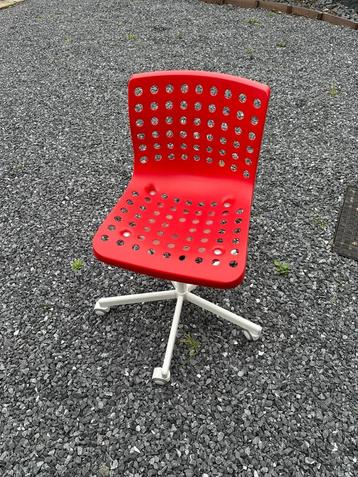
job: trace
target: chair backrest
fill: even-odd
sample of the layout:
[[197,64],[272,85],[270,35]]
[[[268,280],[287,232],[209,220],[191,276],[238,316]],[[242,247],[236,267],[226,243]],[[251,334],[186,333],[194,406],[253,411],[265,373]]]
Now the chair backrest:
[[133,75],[129,81],[128,92],[129,115],[134,155],[134,173],[153,173],[162,175],[181,174],[190,174],[244,180],[254,185],[255,178],[270,91],[268,86],[246,79],[225,74],[196,71],[161,71]]

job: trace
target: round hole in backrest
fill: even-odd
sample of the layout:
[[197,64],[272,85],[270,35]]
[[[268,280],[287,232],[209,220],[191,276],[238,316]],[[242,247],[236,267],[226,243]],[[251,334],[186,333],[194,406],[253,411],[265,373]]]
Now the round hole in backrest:
[[203,86],[199,84],[197,86],[196,84],[195,91],[198,94],[202,94],[203,92]]
[[240,111],[237,111],[236,115],[237,119],[242,120],[244,117],[245,116],[243,111],[239,110]]
[[230,108],[227,106],[225,106],[222,111],[222,113],[224,116],[228,116],[230,113]]
[[247,99],[246,95],[243,93],[242,92],[239,96],[239,100],[241,103],[245,103]]
[[181,88],[181,92],[184,94],[185,94],[189,91],[189,87],[188,84],[182,84],[180,90]]
[[137,103],[139,104],[136,104],[134,108],[136,112],[141,112],[143,109],[143,105],[141,103]]
[[253,103],[255,108],[257,109],[261,108],[261,100],[257,98],[254,99],[254,103]]

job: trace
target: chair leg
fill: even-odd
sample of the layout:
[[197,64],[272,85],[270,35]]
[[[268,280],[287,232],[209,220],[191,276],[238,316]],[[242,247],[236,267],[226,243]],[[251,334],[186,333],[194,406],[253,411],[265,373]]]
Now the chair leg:
[[162,367],[157,367],[154,369],[152,379],[157,384],[164,384],[170,381],[170,367],[174,346],[182,308],[184,297],[183,295],[178,295],[177,301],[173,319],[170,332],[165,354],[163,365]]
[[177,294],[175,290],[170,290],[166,291],[163,291],[146,293],[131,295],[120,296],[101,298],[97,301],[94,308],[95,312],[99,315],[103,315],[109,312],[112,307],[120,305],[149,302],[164,300],[168,300],[177,298]]
[[231,312],[208,301],[200,297],[189,292],[185,296],[188,301],[202,308],[215,314],[221,318],[234,324],[238,326],[243,329],[243,333],[247,339],[256,341],[260,336],[262,331],[262,327],[242,317]]

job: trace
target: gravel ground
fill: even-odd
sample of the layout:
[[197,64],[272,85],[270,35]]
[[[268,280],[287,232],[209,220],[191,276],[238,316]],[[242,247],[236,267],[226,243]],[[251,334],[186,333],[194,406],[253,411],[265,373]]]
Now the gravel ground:
[[[357,32],[297,17],[229,7],[218,7],[193,0],[113,1],[31,0],[0,13],[0,76],[1,266],[0,443],[0,476],[161,476],[170,477],[255,476],[357,476],[357,365],[354,321],[357,317],[358,263],[330,252],[335,224],[346,186],[357,182]],[[161,363],[174,307],[170,302],[116,309],[104,318],[95,317],[91,309],[99,296],[164,288],[161,282],[104,266],[92,258],[90,238],[130,178],[131,156],[126,107],[126,82],[132,73],[145,70],[176,68],[201,69],[237,74],[268,83],[273,89],[255,196],[247,277],[236,291],[201,290],[200,294],[263,325],[264,335],[257,343],[248,343],[236,328],[186,304],[179,336],[190,333],[201,345],[198,355],[190,361],[187,347],[178,341],[173,360],[171,385],[161,388],[151,384],[152,368]],[[291,274],[282,277],[275,272],[274,258],[290,263]],[[70,261],[81,257],[86,264],[80,273],[71,271]]]

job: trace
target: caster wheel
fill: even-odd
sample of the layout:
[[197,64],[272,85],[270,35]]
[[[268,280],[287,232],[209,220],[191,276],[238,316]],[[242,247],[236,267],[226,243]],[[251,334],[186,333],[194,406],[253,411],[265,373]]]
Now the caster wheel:
[[102,307],[96,303],[95,308],[94,306],[94,310],[96,314],[96,315],[100,316],[104,316],[106,314],[110,311],[110,308],[108,307]]
[[259,339],[261,334],[261,330],[260,332],[255,334],[251,333],[246,330],[243,330],[243,333],[246,339],[250,341],[255,341]]
[[152,379],[154,383],[159,385],[163,385],[169,382],[170,380],[170,370],[167,375],[168,376],[163,376],[162,372],[162,368],[158,367],[156,368],[155,368],[153,372]]

